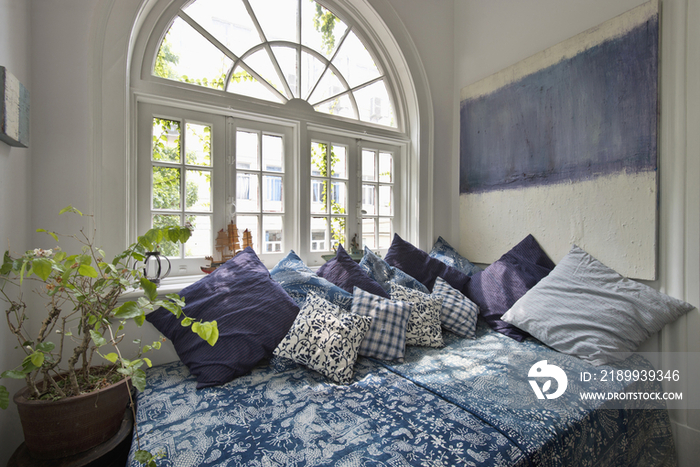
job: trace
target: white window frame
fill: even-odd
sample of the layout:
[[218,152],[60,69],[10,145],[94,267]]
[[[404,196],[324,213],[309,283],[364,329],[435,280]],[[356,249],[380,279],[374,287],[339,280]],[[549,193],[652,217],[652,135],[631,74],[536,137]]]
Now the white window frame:
[[[408,102],[413,113],[417,111],[415,94],[395,94],[395,113],[399,127],[391,128],[339,118],[315,112],[306,101],[293,100],[284,105],[259,102],[255,99],[210,89],[196,88],[191,85],[154,77],[150,72],[161,36],[167,30],[169,22],[183,2],[167,3],[149,0],[150,10],[140,17],[140,33],[136,39],[134,51],[134,65],[131,75],[131,93],[134,110],[141,101],[171,105],[237,118],[246,118],[292,126],[294,130],[294,154],[300,154],[308,148],[309,132],[320,131],[378,144],[394,145],[398,149],[394,160],[402,165],[396,168],[395,199],[401,200],[401,208],[395,211],[394,231],[416,244],[422,230],[430,232],[432,227],[420,223],[420,206],[430,205],[431,192],[419,197],[423,190],[418,182],[421,159],[418,155],[424,144],[417,136],[411,136],[409,132],[418,132],[418,119],[406,122],[404,106]],[[406,89],[405,76],[396,75],[397,65],[389,62],[388,56],[396,57],[395,52],[388,53],[387,49],[395,50],[393,43],[376,42],[380,36],[367,28],[370,23],[357,14],[357,10],[342,0],[323,1],[362,37],[372,54],[388,66],[387,81],[390,92]],[[284,253],[293,248],[311,266],[318,266],[326,260],[313,258],[307,252],[310,232],[301,228],[306,222],[299,219],[310,219],[304,209],[308,204],[310,190],[304,170],[300,169],[294,180],[297,184],[295,199],[288,196],[286,200],[298,203],[300,213],[291,226],[293,237],[286,231]],[[140,189],[134,189],[133,212],[139,212]],[[427,155],[427,168],[430,176],[431,147],[427,147],[422,153]],[[135,234],[143,230],[139,222],[129,229]],[[305,164],[307,157],[297,156],[295,164]],[[139,152],[134,147],[132,168],[137,166],[135,154]],[[399,62],[398,69],[406,67],[406,62]],[[139,124],[134,123],[134,132],[138,134]],[[293,177],[288,177],[285,183],[289,185]],[[354,233],[349,229],[348,235],[351,239]],[[137,112],[132,110],[136,120]]]

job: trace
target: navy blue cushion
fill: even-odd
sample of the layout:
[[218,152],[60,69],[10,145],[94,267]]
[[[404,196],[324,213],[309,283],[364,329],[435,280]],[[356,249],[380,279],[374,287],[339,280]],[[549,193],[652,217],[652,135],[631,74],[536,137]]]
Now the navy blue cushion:
[[290,295],[300,308],[303,306],[309,292],[314,292],[321,297],[336,305],[348,311],[351,311],[352,301],[352,294],[346,291],[324,278],[320,277],[309,268],[305,264],[293,250],[290,250],[289,254],[284,258],[272,269],[271,274],[272,278],[282,286],[286,292]]
[[425,252],[399,237],[399,235],[395,234],[390,247],[385,257],[385,261],[390,265],[399,269],[413,277],[426,286],[429,291],[432,291],[436,278],[441,277],[446,281],[454,288],[463,292],[470,279],[466,274],[448,265],[437,259],[431,257]]
[[383,289],[381,285],[369,276],[350,256],[340,244],[335,258],[331,259],[318,269],[317,275],[326,279],[346,291],[352,294],[355,286],[365,291],[382,297],[389,298],[389,294]]
[[466,293],[468,297],[479,306],[481,315],[489,325],[493,329],[519,341],[525,339],[529,334],[500,319],[513,305],[520,298],[551,271],[555,266],[551,259],[546,254],[532,235],[528,236],[484,270],[473,275],[467,286]]
[[299,311],[298,306],[279,284],[272,280],[268,270],[249,246],[210,274],[179,292],[186,304],[183,310],[185,315],[197,321],[217,321],[219,338],[215,345],[211,346],[188,328],[181,326],[179,321],[167,310],[160,308],[147,315],[146,319],[150,322],[167,338],[171,340],[179,357],[197,379],[197,389],[222,384],[247,373],[263,359],[271,356],[273,351],[289,330]]

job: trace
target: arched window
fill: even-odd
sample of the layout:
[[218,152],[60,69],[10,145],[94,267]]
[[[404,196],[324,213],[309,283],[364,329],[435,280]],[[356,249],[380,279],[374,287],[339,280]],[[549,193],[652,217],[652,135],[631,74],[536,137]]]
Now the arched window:
[[154,225],[189,222],[194,228],[194,237],[182,248],[165,244],[164,249],[174,262],[176,273],[195,273],[208,255],[220,260],[222,252],[217,250],[217,237],[233,222],[241,235],[246,229],[260,258],[270,268],[292,248],[311,266],[320,265],[340,243],[347,249],[366,246],[380,253],[388,248],[394,233],[406,234],[417,168],[409,159],[413,149],[405,118],[405,99],[385,50],[362,28],[355,15],[345,12],[341,1],[287,0],[193,0],[152,3],[134,48],[131,85],[135,119],[136,206],[139,232]]

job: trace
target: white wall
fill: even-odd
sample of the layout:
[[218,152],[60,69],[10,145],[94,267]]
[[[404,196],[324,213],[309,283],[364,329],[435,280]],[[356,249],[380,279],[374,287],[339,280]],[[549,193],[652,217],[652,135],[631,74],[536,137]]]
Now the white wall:
[[[31,199],[31,171],[33,144],[36,129],[34,125],[30,130],[30,148],[13,148],[0,141],[0,238],[0,254],[9,249],[20,253],[30,247],[28,242]],[[0,66],[4,66],[23,83],[30,93],[30,98],[34,100],[30,58],[31,38],[30,11],[29,4],[24,0],[0,0]],[[0,412],[0,465],[5,465],[12,452],[23,440],[16,411],[12,406],[7,410]],[[18,344],[5,326],[0,326],[0,373],[17,365],[17,351],[13,348]],[[12,394],[21,387],[22,381],[2,380],[0,384],[6,385]],[[30,114],[36,111],[32,105]]]
[[[661,126],[659,170],[659,265],[658,280],[649,285],[698,306],[700,278],[700,145],[698,141],[700,128],[700,58],[697,53],[700,48],[700,7],[695,0],[664,0],[662,4],[661,73]],[[454,40],[455,84],[453,97],[454,159],[458,162],[459,93],[462,88],[641,4],[644,0],[531,0],[527,1],[515,0],[454,0]],[[700,314],[696,310],[668,326],[644,345],[644,350],[694,352],[700,351]],[[681,465],[695,465],[700,455],[700,415],[698,409],[672,412],[674,434]],[[684,393],[685,398],[695,398],[691,405],[697,407],[700,381],[690,382]],[[453,170],[454,178],[458,178],[458,170]]]

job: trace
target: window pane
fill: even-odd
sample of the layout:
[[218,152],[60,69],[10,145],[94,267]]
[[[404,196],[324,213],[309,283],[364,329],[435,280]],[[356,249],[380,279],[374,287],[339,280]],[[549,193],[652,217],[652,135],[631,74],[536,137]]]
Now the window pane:
[[392,208],[392,186],[379,185],[379,203],[378,201],[379,208],[379,215],[389,216],[393,215]]
[[157,161],[176,162],[180,162],[180,122],[172,120],[157,118],[153,118],[153,133],[152,160]]
[[249,0],[255,15],[261,26],[268,41],[277,40],[296,41],[297,7],[299,2],[287,0]]
[[376,202],[376,187],[372,185],[362,185],[362,206],[363,214],[370,215],[377,215]]
[[264,199],[263,200],[263,212],[274,212],[279,213],[283,212],[283,181],[282,177],[276,176],[263,176],[264,191],[263,192]]
[[193,211],[212,211],[211,198],[211,171],[197,170],[186,170],[186,210]]
[[181,205],[180,203],[181,193],[181,176],[180,169],[167,167],[153,166],[152,199],[152,205],[153,209],[179,209]]
[[236,133],[236,168],[241,169],[251,169],[255,170],[259,169],[258,154],[258,134],[254,132],[238,131]]
[[284,102],[284,97],[275,92],[272,91],[258,81],[244,69],[240,66],[237,66],[226,89],[229,92],[257,98],[269,101],[280,102]]
[[302,1],[302,29],[301,34],[302,44],[307,46],[322,53],[329,59],[339,44],[339,40],[345,32],[347,27],[343,22],[329,11],[317,3],[310,1]]
[[349,245],[347,245],[346,240],[346,226],[347,222],[345,217],[331,217],[331,249],[337,249],[338,244],[342,244],[349,249]]
[[331,185],[332,189],[331,194],[331,206],[333,214],[347,214],[347,184],[344,182],[337,182],[333,181]]
[[375,239],[376,228],[375,223],[375,219],[362,219],[362,239],[363,245],[371,249],[376,249],[377,245]]
[[360,113],[360,120],[394,127],[396,126],[393,109],[384,81],[382,80],[355,91],[354,94]]
[[326,99],[337,95],[346,91],[347,89],[333,72],[329,69],[323,76],[308,100],[310,104],[314,105]]
[[380,72],[375,64],[373,59],[365,47],[354,32],[350,32],[341,46],[332,63],[336,66],[351,87],[354,87],[367,82],[380,76]]
[[283,240],[283,218],[280,216],[263,216],[263,253],[277,253],[282,252]]
[[316,176],[327,176],[327,144],[324,143],[312,142],[311,147],[311,175]]
[[237,194],[236,209],[239,212],[259,212],[260,208],[259,195],[259,176],[255,174],[239,173],[237,176],[237,183],[236,190]]
[[184,245],[186,257],[203,257],[212,254],[212,223],[211,216],[187,216],[187,220],[193,228],[192,235],[188,241]]
[[379,227],[378,244],[378,248],[384,249],[390,247],[393,236],[392,227],[392,219],[388,218],[379,218],[378,221]]
[[311,251],[328,251],[328,222],[327,218],[323,217],[311,217]]
[[302,50],[302,61],[300,77],[301,83],[301,91],[300,98],[309,100],[309,94],[313,89],[325,69],[325,65],[314,56]]
[[282,74],[293,94],[293,97],[299,97],[299,93],[297,88],[298,84],[298,69],[297,62],[298,58],[297,49],[290,47],[281,47],[277,46],[272,48],[275,57],[280,67]]
[[333,115],[351,118],[357,118],[357,117],[351,103],[350,99],[346,93],[337,98],[327,102],[318,105],[314,107],[315,110],[321,112]]
[[207,166],[211,166],[211,126],[188,123],[186,125],[187,130],[185,144],[185,151],[186,163],[190,165]]
[[328,182],[323,180],[319,180],[313,179],[311,182],[311,212],[314,214],[323,214],[327,213],[327,186]]
[[285,93],[285,89],[275,68],[269,54],[266,49],[263,49],[252,54],[252,55],[245,57],[245,63],[250,67],[261,77],[274,87],[279,92],[284,95]]
[[224,78],[232,64],[232,60],[183,20],[177,16],[161,44],[154,68],[154,74],[161,77],[217,89],[224,89]]
[[391,153],[379,153],[379,181],[382,182],[389,183],[393,182],[393,157]]
[[332,171],[331,176],[335,178],[340,178],[347,179],[347,148],[344,146],[336,145],[332,145],[331,150],[331,162],[332,166],[331,169]]
[[262,153],[264,170],[274,172],[283,172],[283,158],[284,154],[283,147],[283,141],[282,137],[270,135],[263,135],[262,140]]
[[251,239],[253,243],[253,248],[256,252],[260,252],[258,243],[259,221],[258,216],[241,215],[237,215],[236,220],[239,236],[239,244],[242,249],[244,245],[245,232],[246,228],[251,234]]
[[[179,215],[167,215],[157,214],[152,216],[152,226],[155,228],[161,228],[171,226],[181,226],[181,219]],[[160,243],[160,253],[169,257],[180,257],[180,245],[167,240],[165,240]]]
[[368,150],[362,150],[362,181],[376,181],[376,171],[375,152]]
[[260,42],[260,37],[242,1],[238,0],[197,0],[183,10],[230,50],[239,57],[252,47]]

